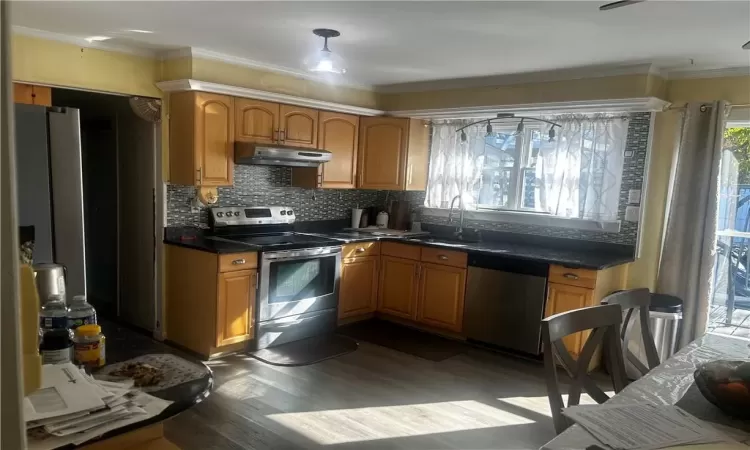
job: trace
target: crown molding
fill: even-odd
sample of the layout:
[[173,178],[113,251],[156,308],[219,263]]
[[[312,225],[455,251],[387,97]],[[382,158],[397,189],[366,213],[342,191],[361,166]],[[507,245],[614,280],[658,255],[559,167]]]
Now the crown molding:
[[328,79],[300,69],[296,69],[262,62],[246,58],[240,57],[196,47],[186,47],[186,48],[165,52],[161,55],[163,59],[171,59],[185,57],[199,58],[227,63],[232,65],[276,73],[330,85],[342,86],[366,90],[374,90],[373,86],[350,82],[346,78]]
[[397,117],[406,117],[424,119],[443,119],[484,118],[495,117],[498,112],[531,115],[565,113],[582,113],[605,112],[630,113],[641,112],[661,112],[671,104],[656,97],[563,102],[506,105],[496,105],[475,107],[433,109],[388,111],[386,114]]
[[21,35],[71,44],[85,48],[90,48],[151,58],[155,58],[159,55],[158,51],[113,43],[109,41],[96,41],[88,42],[85,38],[47,31],[19,26],[12,26],[12,32]]
[[711,78],[715,78],[741,76],[750,76],[750,66],[746,66],[742,67],[718,68],[713,69],[693,70],[675,70],[667,72],[667,79],[671,80],[680,79]]
[[295,96],[253,89],[207,82],[191,79],[181,79],[155,83],[157,87],[164,92],[197,91],[208,92],[239,97],[250,98],[267,101],[290,104],[306,107],[366,116],[374,116],[383,115],[384,111],[373,109]]
[[381,85],[374,86],[377,93],[396,93],[419,92],[441,90],[490,87],[535,83],[576,80],[627,75],[652,75],[663,76],[660,70],[652,64],[639,64],[623,66],[591,66],[574,68],[513,74],[463,78]]

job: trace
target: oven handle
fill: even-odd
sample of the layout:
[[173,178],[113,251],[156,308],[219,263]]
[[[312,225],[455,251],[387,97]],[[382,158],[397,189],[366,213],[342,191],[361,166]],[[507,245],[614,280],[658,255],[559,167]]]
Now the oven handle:
[[265,252],[261,255],[264,260],[271,260],[275,261],[300,259],[318,256],[324,256],[340,254],[342,251],[342,246],[333,246],[329,247],[318,247],[309,249],[289,250],[283,251]]

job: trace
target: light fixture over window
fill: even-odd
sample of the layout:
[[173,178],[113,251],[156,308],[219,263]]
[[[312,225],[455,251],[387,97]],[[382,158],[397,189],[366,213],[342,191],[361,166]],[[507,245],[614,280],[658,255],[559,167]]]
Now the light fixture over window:
[[305,65],[309,71],[319,73],[342,74],[346,73],[342,58],[337,55],[332,53],[328,46],[328,39],[340,36],[340,31],[329,29],[314,29],[313,33],[318,36],[324,38],[324,44],[322,49],[307,59]]

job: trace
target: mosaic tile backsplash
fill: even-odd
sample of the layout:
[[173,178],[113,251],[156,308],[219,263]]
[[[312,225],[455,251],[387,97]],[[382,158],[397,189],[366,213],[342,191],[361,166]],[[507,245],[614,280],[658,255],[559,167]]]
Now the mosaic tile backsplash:
[[[286,167],[256,166],[236,165],[234,175],[234,187],[218,188],[219,198],[217,206],[233,206],[237,205],[258,206],[291,206],[295,211],[298,221],[309,221],[351,218],[351,208],[378,206],[383,207],[389,199],[399,199],[410,200],[415,208],[424,204],[424,192],[407,192],[340,189],[315,190],[291,187],[291,169]],[[191,212],[190,201],[195,196],[195,188],[191,186],[168,185],[167,190],[167,218],[168,226],[185,226],[208,227],[208,208],[203,208],[198,212]]]
[[[623,167],[623,174],[619,197],[619,204],[618,217],[621,223],[620,232],[604,232],[555,227],[530,225],[495,221],[487,221],[467,220],[464,226],[471,228],[538,235],[630,245],[635,246],[637,242],[638,223],[625,221],[625,209],[628,204],[628,192],[632,189],[641,190],[643,186],[648,145],[648,141],[651,113],[635,113],[630,115]],[[443,217],[423,215],[421,219],[423,223],[445,224],[448,220]]]

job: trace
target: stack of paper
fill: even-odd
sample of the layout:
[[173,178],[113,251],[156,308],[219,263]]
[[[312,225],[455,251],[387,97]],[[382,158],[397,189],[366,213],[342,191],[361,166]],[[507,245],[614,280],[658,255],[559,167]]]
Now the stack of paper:
[[132,381],[123,383],[95,380],[70,363],[58,365],[45,365],[42,369],[42,387],[24,399],[24,409],[29,449],[49,449],[70,444],[78,445],[114,429],[158,415],[171,403],[146,394],[134,388]]
[[564,409],[563,414],[582,426],[602,443],[615,450],[657,449],[680,445],[719,442],[732,442],[731,438],[676,406],[663,406],[636,404],[634,405],[596,405],[576,406]]

